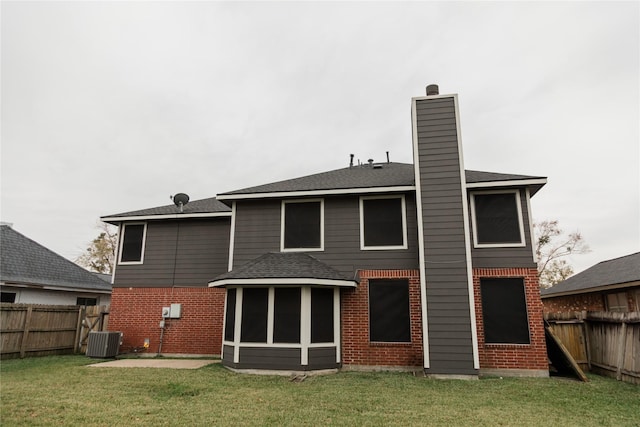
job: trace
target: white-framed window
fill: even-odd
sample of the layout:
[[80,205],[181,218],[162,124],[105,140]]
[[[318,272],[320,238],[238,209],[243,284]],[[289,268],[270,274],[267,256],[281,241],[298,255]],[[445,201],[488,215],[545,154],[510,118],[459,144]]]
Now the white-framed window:
[[119,255],[119,264],[143,264],[146,235],[147,223],[127,223],[122,225],[121,232]]
[[606,302],[607,310],[613,312],[628,312],[628,305],[626,292],[619,292],[617,293],[611,293],[606,295]]
[[490,278],[480,278],[480,283],[484,338],[486,344],[530,344],[530,336],[524,278]]
[[411,342],[411,319],[409,293],[409,279],[370,279],[368,284],[369,290],[369,336],[370,342],[405,343]]
[[471,205],[474,246],[479,248],[486,247],[525,247],[525,242],[522,209],[519,190],[503,190],[501,191],[489,191],[475,192],[471,194]]
[[324,251],[324,199],[307,199],[305,200],[299,200],[283,201],[281,209],[281,252],[306,251]]
[[362,196],[359,201],[360,213],[360,241],[362,250],[376,250],[407,249],[406,201],[404,195],[392,195],[388,196]]

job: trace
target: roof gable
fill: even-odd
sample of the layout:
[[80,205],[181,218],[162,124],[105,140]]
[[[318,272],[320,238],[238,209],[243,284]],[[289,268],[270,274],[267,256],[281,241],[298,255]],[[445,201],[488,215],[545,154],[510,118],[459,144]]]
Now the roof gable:
[[580,273],[577,274],[564,281],[557,284],[550,288],[541,290],[542,297],[547,297],[588,292],[593,289],[610,286],[614,286],[632,282],[640,282],[640,252],[601,262]]
[[9,283],[18,283],[79,289],[80,290],[103,291],[111,291],[111,285],[90,272],[14,230],[9,225],[2,225],[0,234],[2,246],[0,256],[0,280]]

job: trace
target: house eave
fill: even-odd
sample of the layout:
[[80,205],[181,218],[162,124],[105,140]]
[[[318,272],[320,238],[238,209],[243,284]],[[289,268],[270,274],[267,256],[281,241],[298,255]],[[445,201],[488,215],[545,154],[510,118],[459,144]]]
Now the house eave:
[[230,212],[218,212],[214,213],[207,213],[175,214],[145,215],[117,216],[113,216],[101,217],[101,221],[116,224],[121,222],[130,221],[162,220],[171,219],[181,219],[204,218],[231,217],[232,213]]
[[267,286],[280,285],[293,286],[291,285],[304,286],[308,285],[315,286],[353,288],[357,286],[356,282],[349,280],[330,279],[304,278],[259,278],[245,279],[239,278],[215,280],[208,283],[209,287],[245,286]]
[[80,287],[73,288],[64,286],[60,286],[44,284],[36,284],[28,282],[10,281],[1,281],[0,286],[41,290],[62,291],[66,292],[83,293],[89,293],[104,294],[109,295],[113,292],[110,290],[103,290],[87,288],[78,288]]
[[248,193],[236,194],[225,194],[217,195],[216,198],[221,201],[228,200],[259,199],[276,198],[310,197],[309,196],[339,195],[354,194],[368,194],[387,193],[408,192],[415,191],[415,185],[408,186],[371,187],[318,190],[293,191],[283,192]]

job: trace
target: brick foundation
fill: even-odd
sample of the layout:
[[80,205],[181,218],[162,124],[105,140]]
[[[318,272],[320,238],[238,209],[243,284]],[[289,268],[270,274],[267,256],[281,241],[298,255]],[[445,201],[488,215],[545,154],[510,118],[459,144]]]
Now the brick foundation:
[[[341,297],[342,335],[342,365],[366,366],[423,367],[422,336],[422,323],[420,299],[420,285],[418,270],[359,270],[360,283],[357,288],[343,291]],[[369,341],[368,287],[369,279],[380,279],[378,278],[397,279],[409,279],[409,297],[411,324],[411,343],[373,343]]]
[[158,353],[160,341],[160,330],[159,324],[162,319],[162,308],[174,303],[182,304],[181,319],[167,319],[162,344],[162,353],[219,355],[221,350],[224,303],[224,289],[210,288],[114,288],[112,294],[109,323],[109,330],[123,332],[123,343],[120,351],[127,352],[134,348],[142,347],[146,338],[150,339],[150,346],[145,352]]
[[[548,370],[548,363],[544,333],[543,314],[543,308],[540,295],[537,269],[519,268],[474,268],[473,273],[474,293],[478,339],[480,368],[490,370],[512,369],[517,370]],[[505,345],[485,344],[484,337],[482,306],[480,291],[480,278],[490,278],[488,277],[524,278],[526,302],[529,322],[530,338],[530,344]]]

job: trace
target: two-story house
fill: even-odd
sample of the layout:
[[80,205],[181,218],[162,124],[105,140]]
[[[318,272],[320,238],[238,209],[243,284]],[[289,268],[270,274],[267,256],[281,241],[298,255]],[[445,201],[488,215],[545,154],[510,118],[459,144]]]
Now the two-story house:
[[426,375],[464,377],[487,373],[546,376],[548,369],[537,272],[532,245],[530,199],[546,182],[546,178],[463,170],[457,95],[438,95],[437,87],[429,86],[427,96],[411,99],[414,164],[372,162],[294,179],[219,194],[216,198],[188,203],[181,213],[175,205],[103,217],[104,221],[121,225],[121,242],[113,289],[110,328],[124,332],[125,345],[135,346],[147,339],[153,352],[221,355],[223,364],[231,368],[293,371],[344,368],[424,369]]

